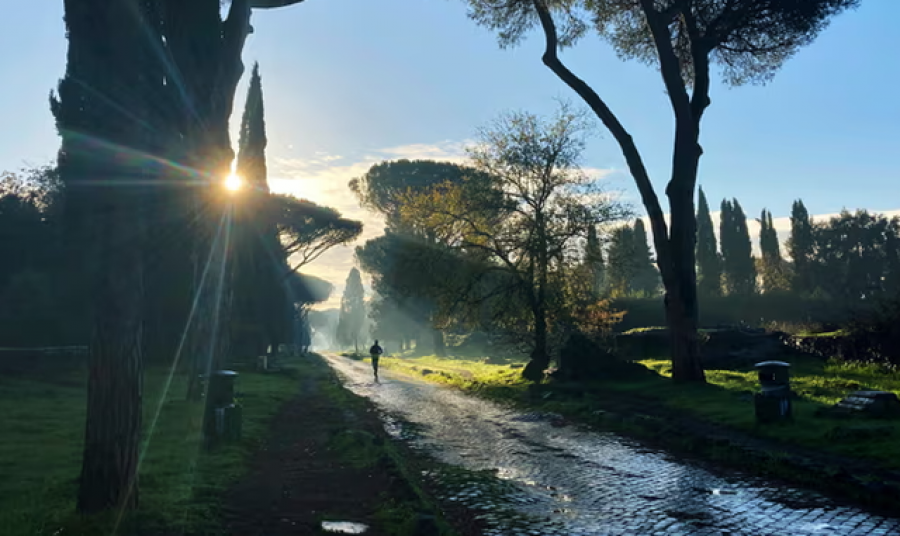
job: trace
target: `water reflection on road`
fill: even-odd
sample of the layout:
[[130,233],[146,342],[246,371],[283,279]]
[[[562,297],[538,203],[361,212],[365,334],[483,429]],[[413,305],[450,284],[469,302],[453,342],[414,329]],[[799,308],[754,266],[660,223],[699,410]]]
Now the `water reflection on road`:
[[884,518],[833,501],[809,491],[777,487],[761,479],[716,473],[615,435],[582,430],[575,427],[554,428],[543,415],[519,413],[453,390],[385,372],[380,383],[373,382],[370,365],[331,355],[327,359],[351,391],[371,399],[384,413],[387,429],[443,461],[472,471],[491,471],[497,478],[466,480],[450,474],[434,475],[446,491],[446,498],[483,512],[478,516],[488,524],[487,534],[632,535],[750,535],[754,536],[851,535],[900,535],[900,519]]

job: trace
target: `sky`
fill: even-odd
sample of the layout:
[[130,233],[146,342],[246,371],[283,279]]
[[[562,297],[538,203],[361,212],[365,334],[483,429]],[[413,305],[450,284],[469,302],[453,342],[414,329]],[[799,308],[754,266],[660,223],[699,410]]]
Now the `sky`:
[[[382,233],[382,222],[359,207],[346,184],[382,159],[431,158],[461,162],[477,130],[505,111],[520,110],[550,115],[561,97],[579,105],[578,98],[539,61],[544,42],[536,32],[517,48],[501,50],[494,35],[468,19],[462,0],[309,0],[288,8],[253,13],[254,32],[243,51],[245,64],[260,63],[267,116],[269,177],[273,191],[289,193],[335,208],[366,225],[360,242]],[[809,46],[801,50],[768,85],[731,88],[715,82],[700,136],[704,151],[698,178],[714,211],[723,198],[736,198],[752,218],[768,207],[784,239],[792,201],[801,197],[812,215],[833,215],[845,208],[900,214],[900,62],[899,1],[866,0],[858,10],[842,14]],[[49,93],[64,72],[66,46],[62,1],[18,2],[14,16],[0,18],[0,72],[5,82],[0,88],[0,171],[50,162],[59,144],[47,103]],[[633,135],[660,194],[670,170],[673,118],[658,74],[651,66],[619,60],[609,46],[591,35],[561,54],[564,61],[599,92]],[[598,125],[585,153],[585,167],[602,170],[604,185],[641,209],[639,199],[616,143]],[[304,271],[333,282],[337,288],[325,307],[337,305],[347,273],[354,263],[352,246],[333,249]],[[249,68],[236,96],[236,112],[242,109]]]

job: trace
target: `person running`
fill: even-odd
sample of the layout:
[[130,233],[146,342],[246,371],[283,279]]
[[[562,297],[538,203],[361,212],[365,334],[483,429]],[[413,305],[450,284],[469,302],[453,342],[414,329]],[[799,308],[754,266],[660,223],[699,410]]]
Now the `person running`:
[[379,343],[376,339],[374,344],[369,350],[372,362],[375,380],[377,383],[378,379],[378,362],[380,357],[383,353],[383,350]]

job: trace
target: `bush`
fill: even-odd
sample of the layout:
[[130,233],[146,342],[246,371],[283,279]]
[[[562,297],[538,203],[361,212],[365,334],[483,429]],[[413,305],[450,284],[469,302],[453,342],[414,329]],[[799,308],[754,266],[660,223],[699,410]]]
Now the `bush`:
[[870,311],[864,311],[859,314],[848,323],[847,343],[860,355],[855,358],[866,357],[872,361],[890,363],[896,365],[900,364],[900,296],[880,302],[877,307]]
[[[850,310],[830,300],[822,298],[802,298],[792,294],[763,294],[752,296],[728,296],[713,298],[701,298],[699,304],[700,326],[710,328],[743,324],[754,326],[763,326],[774,323],[807,324],[845,324],[851,317]],[[623,320],[616,325],[616,330],[622,332],[647,326],[666,326],[666,321],[663,298],[620,298],[612,300],[612,308],[626,311]]]

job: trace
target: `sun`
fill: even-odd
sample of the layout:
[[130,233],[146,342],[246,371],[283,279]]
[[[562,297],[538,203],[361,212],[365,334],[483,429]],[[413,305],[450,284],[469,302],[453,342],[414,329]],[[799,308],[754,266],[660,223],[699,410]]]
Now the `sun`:
[[226,178],[224,182],[224,187],[230,192],[236,192],[243,188],[244,184],[243,179],[235,173],[230,173]]

